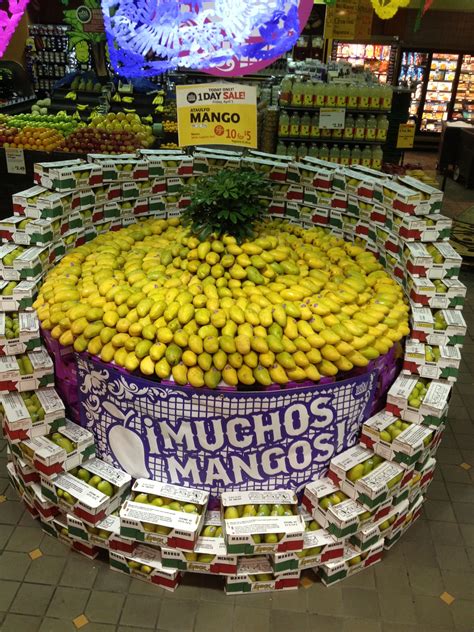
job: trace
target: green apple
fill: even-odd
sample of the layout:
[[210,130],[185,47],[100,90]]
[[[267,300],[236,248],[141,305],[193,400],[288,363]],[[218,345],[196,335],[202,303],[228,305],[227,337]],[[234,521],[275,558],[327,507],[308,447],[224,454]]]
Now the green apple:
[[148,504],[149,502],[147,494],[143,493],[139,493],[133,500],[135,501],[133,502]]
[[207,525],[209,526],[205,526],[204,530],[202,531],[201,536],[206,537],[215,537],[215,535],[217,528],[215,525]]
[[356,481],[364,475],[364,465],[365,464],[361,463],[352,467],[347,473],[347,477],[351,482],[355,482]]
[[278,538],[277,534],[269,533],[271,534],[265,534],[264,537],[264,542],[269,544],[273,544],[278,543]]
[[198,513],[198,509],[196,505],[190,503],[183,505],[182,510],[186,513]]
[[172,501],[167,507],[167,509],[175,511],[182,511],[182,507],[180,503],[177,501]]
[[270,506],[265,504],[262,504],[258,506],[257,516],[262,516],[262,517],[271,515],[270,514]]
[[262,541],[261,536],[260,534],[253,534],[252,536],[252,540],[253,540],[255,544],[261,544]]
[[83,468],[79,468],[76,475],[78,478],[86,482],[86,483],[90,480],[91,476],[90,472]]
[[226,519],[238,519],[240,516],[237,507],[232,506],[225,508],[224,517]]
[[255,505],[250,504],[252,505],[245,505],[243,509],[242,517],[252,517],[257,515],[257,511]]

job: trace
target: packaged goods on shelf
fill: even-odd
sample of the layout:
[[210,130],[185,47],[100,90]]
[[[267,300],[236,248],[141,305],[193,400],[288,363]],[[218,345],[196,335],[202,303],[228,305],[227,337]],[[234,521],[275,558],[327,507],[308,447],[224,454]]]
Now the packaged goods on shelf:
[[462,282],[457,279],[436,279],[433,281],[427,278],[416,277],[406,276],[407,293],[413,306],[419,307],[423,307],[427,306],[433,309],[457,309],[462,310],[467,290],[466,286]]
[[24,311],[31,311],[33,308],[33,303],[36,297],[40,280],[39,277],[33,280],[15,281],[7,281],[0,280],[0,309],[5,312]]
[[60,513],[60,509],[56,503],[49,500],[44,494],[39,482],[34,482],[28,488],[35,508],[38,514],[38,516],[42,521],[47,522],[52,520]]
[[5,435],[12,444],[39,436],[45,436],[57,430],[66,424],[65,411],[64,405],[54,388],[43,388],[32,392],[25,392],[21,393],[11,392],[0,396],[0,404],[3,409],[3,424]]
[[393,212],[393,230],[397,232],[403,239],[405,243],[419,241],[427,243],[448,240],[450,236],[452,225],[452,220],[438,213],[434,213],[429,216],[418,217],[410,216],[395,210]]
[[239,558],[237,572],[236,574],[225,578],[225,594],[254,593],[269,592],[281,590],[286,590],[297,589],[299,585],[300,574],[300,570],[290,570],[279,573],[275,573],[267,557],[245,557]]
[[454,345],[462,347],[467,330],[467,326],[460,310],[444,310],[434,311],[427,307],[423,308],[413,307],[411,310],[412,338],[433,346]]
[[21,456],[15,453],[11,453],[12,458],[16,473],[21,482],[23,488],[30,487],[33,483],[40,483],[40,476],[38,471],[29,463]]
[[414,340],[408,340],[406,343],[403,367],[403,373],[419,375],[421,377],[438,380],[446,380],[450,382],[455,382],[458,377],[461,359],[461,354],[458,346],[449,346],[443,345],[437,346],[433,346]]
[[149,177],[149,166],[147,161],[143,159],[124,159],[121,157],[114,157],[108,156],[103,158],[93,157],[94,162],[89,164],[89,166],[100,172],[102,176],[102,181],[96,184],[106,184],[129,181],[147,181]]
[[424,500],[423,496],[419,496],[413,506],[409,506],[408,510],[402,522],[402,515],[396,522],[397,526],[391,529],[390,532],[385,535],[384,540],[384,548],[387,550],[391,548],[414,522],[418,519],[421,513]]
[[353,499],[348,497],[332,479],[326,477],[306,485],[302,501],[305,508],[320,525],[336,538],[346,538],[360,529],[363,524],[371,524],[382,519],[387,513],[391,504],[390,500],[381,503],[374,509],[369,509]]
[[35,186],[13,195],[12,199],[13,203],[13,211],[14,215],[31,219],[50,219],[55,220],[70,212],[72,206],[73,192],[60,193],[48,190],[47,188],[39,186]]
[[139,545],[130,553],[121,552],[113,550],[109,550],[110,569],[119,571],[146,582],[158,585],[167,590],[172,591],[176,589],[182,578],[182,574],[177,570],[167,568],[163,567],[161,554],[158,549],[143,545]]
[[400,375],[388,391],[386,410],[406,421],[424,425],[432,428],[436,428],[445,422],[451,391],[451,385],[447,383],[433,380],[427,380],[414,376]]
[[[213,175],[222,169],[239,169],[241,166],[241,155],[230,156],[222,154],[216,149],[216,153],[207,153],[203,151],[196,151],[193,155],[194,162],[193,165],[193,172],[194,176]],[[262,157],[267,158],[267,154],[263,154]],[[258,158],[258,151],[254,157]],[[273,158],[278,159],[276,155]]]
[[293,491],[285,490],[272,490],[274,491],[234,492],[222,492],[221,497],[221,508],[224,527],[224,535],[228,552],[247,555],[300,550],[303,548],[305,525],[303,520],[297,511],[297,498]]
[[318,575],[326,586],[332,585],[380,561],[383,555],[384,539],[382,538],[367,550],[362,552],[351,545],[346,545],[344,557],[340,560],[334,562],[330,562],[320,565],[317,570]]
[[123,537],[171,548],[177,548],[192,551],[195,545],[204,521],[209,494],[200,490],[192,489],[145,479],[136,479],[132,489],[132,498],[124,503],[120,511],[121,533]]

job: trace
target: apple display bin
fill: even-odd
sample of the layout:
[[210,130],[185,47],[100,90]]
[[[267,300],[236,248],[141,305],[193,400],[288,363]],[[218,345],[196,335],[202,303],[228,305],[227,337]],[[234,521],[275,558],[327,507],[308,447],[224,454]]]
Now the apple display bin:
[[270,387],[259,390],[224,387],[213,390],[179,386],[172,382],[152,381],[84,353],[78,354],[64,348],[43,330],[43,339],[54,360],[58,386],[72,417],[95,435],[97,456],[126,471],[135,478],[146,478],[205,489],[216,504],[222,491],[244,491],[286,488],[301,492],[307,482],[325,475],[332,457],[357,443],[362,422],[384,407],[386,392],[400,370],[401,346],[396,345],[385,355],[371,362],[368,366],[342,375],[340,379],[323,378],[318,385],[311,382]]

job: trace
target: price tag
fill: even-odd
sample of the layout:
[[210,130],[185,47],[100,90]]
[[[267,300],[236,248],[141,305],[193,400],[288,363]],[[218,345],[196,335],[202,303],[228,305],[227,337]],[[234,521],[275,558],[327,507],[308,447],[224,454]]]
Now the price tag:
[[414,144],[415,126],[411,124],[400,124],[398,134],[396,147],[400,149],[404,149],[413,148]]
[[24,152],[22,149],[10,148],[6,148],[5,152],[7,164],[7,172],[10,174],[19,174],[23,175],[26,174],[26,168],[24,156]]
[[319,127],[322,129],[344,129],[345,125],[345,115],[346,111],[345,108],[321,108],[319,116]]

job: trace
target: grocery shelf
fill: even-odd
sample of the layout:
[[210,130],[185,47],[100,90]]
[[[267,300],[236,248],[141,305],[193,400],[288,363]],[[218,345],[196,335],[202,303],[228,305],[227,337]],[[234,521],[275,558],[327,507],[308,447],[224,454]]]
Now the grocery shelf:
[[295,137],[278,137],[278,141],[285,142],[294,142],[317,143],[331,143],[361,145],[384,145],[386,141],[377,140],[355,139],[325,138],[317,138]]
[[346,113],[371,114],[377,115],[380,114],[390,114],[391,110],[389,109],[378,110],[372,109],[367,109],[349,108],[346,106],[324,106],[316,107],[294,106],[289,106],[279,105],[279,108],[283,110],[294,111],[303,111],[316,112],[323,108],[333,108],[333,107],[346,109]]

